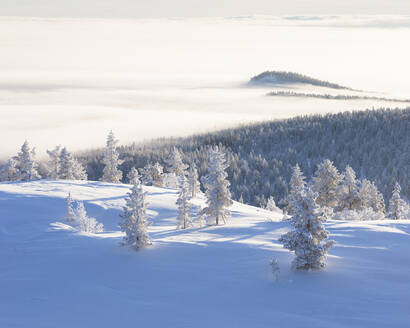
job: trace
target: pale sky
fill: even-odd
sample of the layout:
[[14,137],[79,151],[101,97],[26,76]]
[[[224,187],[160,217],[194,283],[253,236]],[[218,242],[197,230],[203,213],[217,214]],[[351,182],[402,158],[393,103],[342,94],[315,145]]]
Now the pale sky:
[[0,16],[29,16],[52,17],[113,17],[136,18],[163,17],[187,17],[210,16],[231,16],[256,14],[263,15],[326,15],[333,14],[337,15],[352,14],[386,14],[405,15],[410,14],[410,0],[0,0]]

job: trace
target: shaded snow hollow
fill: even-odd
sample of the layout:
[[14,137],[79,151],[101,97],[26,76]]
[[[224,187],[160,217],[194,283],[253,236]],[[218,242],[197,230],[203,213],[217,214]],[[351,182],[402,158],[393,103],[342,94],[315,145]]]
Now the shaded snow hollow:
[[[0,183],[0,327],[117,327],[133,325],[151,327],[407,327],[410,320],[408,308],[410,301],[410,222],[400,221],[354,222],[330,221],[326,225],[336,243],[330,252],[327,269],[319,272],[297,273],[289,270],[293,255],[282,248],[276,239],[288,229],[288,222],[280,222],[281,215],[234,202],[232,209],[233,216],[225,226],[197,228],[181,231],[176,230],[176,190],[145,186],[148,192],[149,212],[152,224],[149,230],[154,243],[152,247],[136,252],[119,246],[122,236],[118,226],[120,213],[129,185],[117,185],[99,182],[85,182],[40,180],[27,183]],[[104,224],[105,231],[99,234],[89,235],[77,232],[63,220],[66,208],[65,197],[69,191],[76,200],[83,200],[88,213]],[[268,261],[277,257],[281,270],[280,280],[274,283]],[[204,199],[195,199],[194,204],[204,203]]]

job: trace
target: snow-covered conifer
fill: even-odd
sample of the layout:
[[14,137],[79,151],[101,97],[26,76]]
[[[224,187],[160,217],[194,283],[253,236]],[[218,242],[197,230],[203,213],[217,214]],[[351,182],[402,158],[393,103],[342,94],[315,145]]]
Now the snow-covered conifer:
[[376,185],[368,180],[364,179],[361,184],[359,192],[360,199],[361,205],[361,209],[368,208],[372,208],[376,212],[385,213],[385,207],[383,195],[379,191]]
[[227,179],[226,167],[230,166],[226,163],[225,154],[219,150],[218,146],[213,147],[210,151],[209,167],[208,165],[209,172],[203,179],[203,183],[206,190],[206,199],[207,206],[203,211],[207,218],[209,224],[215,224],[217,225],[222,222],[226,223],[226,219],[230,217],[230,212],[227,208],[232,205],[231,194],[229,190],[230,183]]
[[50,158],[49,163],[49,178],[54,179],[54,180],[59,179],[60,167],[60,160],[61,146],[57,146],[52,150],[47,150],[47,154],[48,154]]
[[111,130],[107,138],[106,147],[104,152],[103,163],[105,166],[103,170],[103,174],[102,181],[114,183],[121,183],[122,173],[117,167],[123,162],[119,159],[119,155],[117,151],[116,146],[118,142],[115,137]]
[[203,227],[205,224],[204,215],[202,207],[199,205],[197,206],[196,219],[196,223],[198,227]]
[[18,180],[27,181],[38,179],[41,178],[37,170],[37,164],[35,161],[35,149],[30,149],[29,145],[27,141],[25,141],[21,148],[21,150],[15,159],[17,163],[18,172]]
[[195,198],[196,196],[200,191],[200,183],[198,179],[198,172],[195,163],[192,163],[189,169],[188,174],[188,179],[189,197],[191,198]]
[[326,160],[319,164],[317,169],[313,178],[313,190],[319,194],[316,201],[319,206],[323,206],[333,208],[337,206],[338,202],[337,193],[336,191],[339,184],[343,180],[343,175],[339,173],[337,169],[330,160],[326,159]]
[[187,178],[181,174],[179,182],[179,193],[178,198],[176,203],[178,206],[177,229],[184,229],[192,227],[193,223],[190,211],[192,206],[189,202],[189,196],[188,183]]
[[10,158],[7,163],[3,168],[1,172],[0,173],[0,181],[17,181],[19,178],[19,170],[17,166],[17,162],[15,158]]
[[274,198],[271,196],[270,196],[267,202],[266,208],[268,211],[282,213],[282,210],[278,207],[276,205]]
[[163,186],[167,188],[177,189],[178,187],[178,179],[175,173],[165,173],[164,177]]
[[327,253],[334,241],[327,240],[329,234],[325,229],[323,223],[327,218],[320,207],[316,204],[317,193],[313,192],[310,187],[305,187],[297,194],[296,199],[292,199],[294,212],[291,218],[291,223],[293,230],[281,236],[279,240],[285,248],[295,252],[296,257],[292,263],[293,268],[299,270],[320,269],[326,266],[326,261]]
[[128,183],[133,185],[138,183],[140,181],[140,177],[138,171],[135,167],[132,167],[127,176]]
[[400,196],[401,189],[400,185],[396,182],[392,194],[392,196],[389,202],[388,213],[389,218],[396,220],[406,219],[410,219],[409,206]]
[[125,236],[122,243],[124,246],[128,246],[136,250],[151,245],[151,241],[147,230],[148,222],[146,212],[147,204],[145,200],[147,193],[143,191],[143,189],[139,179],[135,179],[132,187],[126,199],[126,204],[123,208],[123,213],[119,216],[123,219],[120,223],[121,231],[125,232]]
[[291,215],[292,211],[292,200],[296,198],[296,196],[302,188],[303,189],[306,185],[305,177],[303,174],[298,164],[296,164],[293,168],[291,178],[289,184],[289,192],[288,196],[284,199],[284,203],[287,204],[286,209],[285,207],[286,212],[290,213]]
[[146,165],[144,168],[140,169],[142,176],[142,180],[143,184],[147,185],[151,185],[159,187],[163,187],[164,185],[164,177],[163,168],[157,161],[154,165],[150,164]]
[[88,217],[88,216],[84,206],[83,202],[79,201],[77,201],[76,206],[76,221],[78,222],[79,228],[80,231],[88,233],[95,233],[102,232],[103,230],[103,224],[97,222],[96,218]]
[[74,180],[86,180],[87,176],[86,172],[82,165],[74,158],[70,152],[69,153],[65,147],[60,151],[59,161],[59,165],[60,169],[58,175],[59,179]]
[[181,151],[174,147],[171,152],[166,162],[168,165],[168,171],[169,173],[173,173],[178,177],[182,174],[186,175],[186,171],[188,167],[184,162],[183,164]]
[[74,201],[71,196],[71,193],[69,193],[66,200],[67,206],[67,210],[66,215],[65,217],[66,221],[71,222],[75,221],[77,217],[73,206],[74,202]]
[[350,166],[346,166],[342,181],[338,187],[337,190],[338,201],[338,205],[337,209],[340,211],[345,210],[343,209],[355,210],[359,209],[361,205],[359,190],[359,182],[356,178],[356,175],[354,171]]

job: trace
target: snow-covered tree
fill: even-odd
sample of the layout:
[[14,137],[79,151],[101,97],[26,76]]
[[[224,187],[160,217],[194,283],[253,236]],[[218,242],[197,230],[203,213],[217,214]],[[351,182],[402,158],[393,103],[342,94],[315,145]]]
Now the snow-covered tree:
[[19,170],[17,166],[17,162],[15,158],[10,158],[7,163],[3,168],[0,173],[0,181],[17,181],[19,178]]
[[30,149],[29,145],[27,141],[25,141],[21,148],[21,150],[15,158],[17,164],[18,172],[18,180],[25,181],[35,180],[41,178],[37,170],[37,164],[35,161],[35,149]]
[[169,173],[174,173],[178,178],[181,174],[186,175],[186,171],[188,167],[184,162],[183,164],[181,151],[174,147],[171,152],[166,162],[168,164],[168,168],[167,168]]
[[379,191],[376,185],[368,180],[364,179],[361,184],[360,188],[359,193],[361,204],[361,209],[368,208],[374,209],[372,211],[378,212],[385,213],[385,205],[383,195]]
[[76,212],[73,206],[74,205],[74,201],[71,196],[71,193],[69,193],[66,199],[67,209],[66,215],[65,217],[66,221],[71,222],[75,221],[77,217],[76,214]]
[[116,146],[118,142],[115,137],[111,130],[107,138],[106,147],[104,152],[103,163],[105,166],[103,170],[103,174],[102,181],[114,183],[120,183],[122,178],[122,172],[117,168],[123,161],[119,159],[119,155],[117,151]]
[[178,206],[177,229],[184,229],[189,228],[193,226],[193,222],[190,211],[192,206],[189,201],[189,196],[188,183],[187,178],[183,175],[181,175],[179,181],[179,193],[178,198],[176,203]]
[[122,243],[124,246],[128,246],[136,250],[151,245],[151,241],[147,229],[149,223],[148,222],[146,212],[147,207],[146,198],[146,192],[144,192],[139,179],[135,179],[132,187],[126,199],[126,204],[123,208],[123,213],[119,216],[123,219],[120,223],[121,231],[125,232],[125,236]]
[[268,211],[282,213],[282,210],[278,207],[277,207],[274,199],[271,195],[268,200],[267,203],[266,208]]
[[299,270],[322,269],[326,264],[327,253],[334,241],[327,240],[329,234],[325,229],[323,223],[327,218],[323,211],[316,203],[317,195],[310,187],[305,187],[296,195],[296,199],[292,199],[294,212],[291,218],[291,223],[293,230],[281,236],[279,240],[285,248],[295,252],[296,256],[292,263],[293,268]]
[[143,184],[147,185],[151,185],[159,187],[163,187],[164,185],[164,177],[163,168],[157,161],[154,165],[150,164],[146,165],[144,168],[140,169]]
[[293,168],[292,173],[289,184],[289,193],[283,202],[288,205],[285,207],[285,211],[290,214],[292,213],[292,200],[296,198],[296,196],[302,188],[303,189],[306,185],[305,177],[303,174],[298,164],[296,164]]
[[70,152],[69,153],[65,147],[60,151],[59,162],[60,169],[58,175],[59,179],[74,180],[87,180],[87,175],[85,170],[83,166],[74,158]]
[[79,228],[80,231],[88,233],[95,233],[102,232],[103,230],[103,224],[97,222],[96,218],[88,217],[88,216],[84,206],[83,202],[79,201],[77,201],[76,206],[76,221],[78,222]]
[[175,173],[165,173],[164,177],[163,186],[167,188],[177,189],[178,187],[178,179]]
[[226,164],[225,154],[219,150],[218,146],[216,146],[210,150],[209,167],[209,173],[203,178],[203,182],[205,189],[207,207],[203,211],[207,218],[209,224],[215,224],[217,225],[222,222],[226,223],[226,219],[230,217],[230,212],[227,208],[232,205],[231,195],[229,189],[230,184],[227,178],[226,168],[230,165]]
[[330,160],[326,159],[321,163],[319,164],[317,169],[313,178],[313,191],[317,192],[318,196],[316,201],[319,206],[324,206],[332,208],[336,207],[338,203],[337,193],[336,191],[339,184],[343,180],[343,175],[340,174],[337,169]]
[[408,219],[410,219],[409,204],[406,203],[400,196],[401,189],[400,185],[396,182],[392,193],[392,196],[389,202],[388,213],[388,217],[395,220]]
[[205,224],[204,215],[202,207],[199,205],[197,206],[196,215],[196,223],[198,227],[203,227]]
[[343,179],[337,189],[338,205],[337,209],[340,211],[345,210],[343,209],[356,210],[361,207],[361,203],[359,189],[359,182],[356,178],[356,175],[354,171],[350,166],[346,166]]
[[198,179],[198,172],[195,163],[192,163],[189,169],[188,174],[188,179],[189,197],[191,198],[195,198],[196,196],[200,191],[200,183]]
[[47,150],[47,154],[48,154],[50,158],[48,166],[49,170],[49,178],[53,179],[54,180],[59,179],[60,167],[61,145],[57,146],[52,150]]
[[140,177],[138,171],[135,167],[132,167],[127,176],[128,183],[133,185],[138,183],[140,181]]

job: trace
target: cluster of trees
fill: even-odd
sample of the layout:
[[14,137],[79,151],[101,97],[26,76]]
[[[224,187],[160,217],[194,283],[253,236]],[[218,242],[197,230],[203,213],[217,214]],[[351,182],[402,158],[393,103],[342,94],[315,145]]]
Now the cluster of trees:
[[[227,166],[225,157],[218,147],[214,147],[211,151],[209,166],[209,172],[203,179],[206,191],[207,206],[203,209],[197,207],[196,218],[197,226],[202,227],[205,216],[208,225],[217,225],[221,223],[225,223],[230,216],[230,212],[228,208],[232,203],[231,196],[229,189],[229,184],[225,170]],[[121,229],[125,234],[122,244],[136,250],[151,245],[152,243],[147,230],[149,223],[146,212],[147,205],[146,198],[146,194],[143,190],[139,174],[137,169],[133,167],[128,175],[129,182],[132,186],[131,191],[127,194],[126,203],[120,216],[122,220],[120,224]],[[194,226],[194,220],[192,214],[192,206],[191,199],[195,198],[199,192],[200,183],[198,177],[195,167],[191,166],[189,170],[187,165],[182,162],[180,151],[175,147],[167,160],[169,173],[178,177],[178,185],[179,191],[176,203],[178,207],[177,224],[177,229],[187,229]],[[140,170],[147,173],[146,167]],[[151,178],[146,181],[153,181]]]
[[330,99],[335,100],[375,100],[392,102],[409,103],[410,99],[401,99],[393,98],[379,97],[369,96],[347,95],[338,95],[324,94],[304,93],[289,91],[274,91],[267,93],[267,96],[297,97],[308,98]]
[[266,71],[251,78],[249,84],[263,84],[267,83],[274,84],[297,84],[295,83],[309,84],[317,86],[338,89],[345,89],[352,90],[352,89],[333,83],[328,82],[317,79],[301,74],[292,72],[282,71]]

